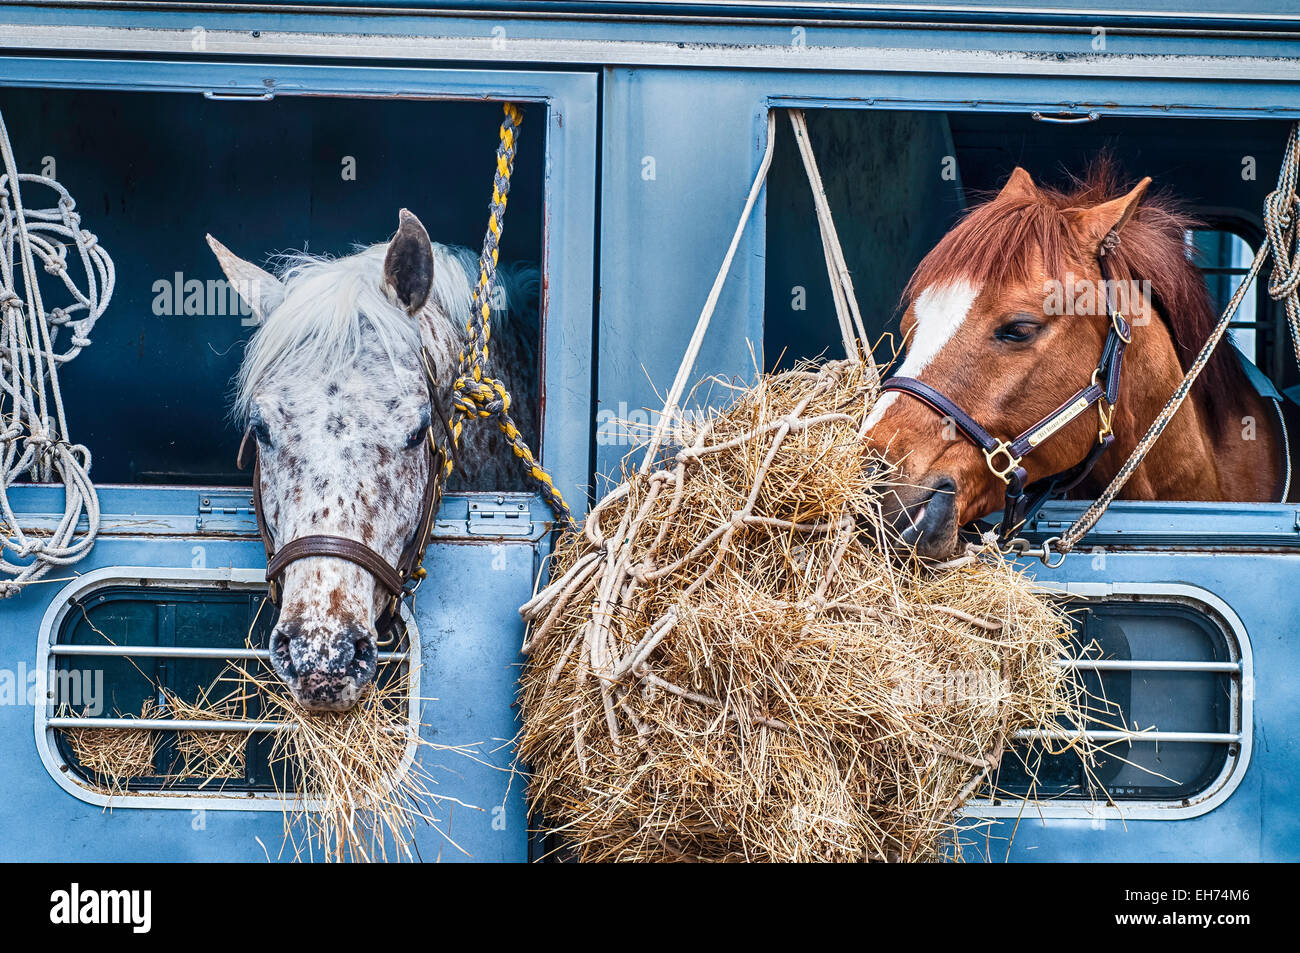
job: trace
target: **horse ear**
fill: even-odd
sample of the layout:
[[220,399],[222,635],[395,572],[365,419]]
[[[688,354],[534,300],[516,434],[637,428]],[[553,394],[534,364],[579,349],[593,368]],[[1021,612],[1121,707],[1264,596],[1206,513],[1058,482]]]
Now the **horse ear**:
[[1007,198],[1016,197],[1029,199],[1037,196],[1037,189],[1029,173],[1021,167],[1017,166],[1012,172],[997,198]]
[[1120,229],[1135,213],[1144,195],[1152,181],[1151,177],[1145,177],[1127,194],[1119,198],[1088,208],[1066,209],[1065,213],[1072,226],[1080,236],[1083,247],[1094,255],[1098,252],[1102,243],[1111,232]]
[[264,320],[282,301],[284,296],[284,285],[277,278],[257,266],[238,257],[209,233],[205,238],[229,281],[260,322]]
[[416,216],[403,208],[399,214],[399,228],[390,243],[384,262],[383,290],[390,300],[411,315],[418,313],[424,305],[432,289],[434,266],[432,247],[428,234]]

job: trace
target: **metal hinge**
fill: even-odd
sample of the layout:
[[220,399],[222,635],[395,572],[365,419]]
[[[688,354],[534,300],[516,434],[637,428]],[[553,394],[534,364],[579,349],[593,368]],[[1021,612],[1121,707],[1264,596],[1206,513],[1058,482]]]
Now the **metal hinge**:
[[469,535],[524,537],[530,536],[534,532],[529,505],[524,502],[493,502],[471,501],[468,508],[467,531]]
[[199,515],[196,519],[196,530],[202,530],[204,526],[204,516],[233,515],[254,515],[254,505],[251,493],[246,492],[241,494],[230,494],[203,496],[199,499],[198,511]]

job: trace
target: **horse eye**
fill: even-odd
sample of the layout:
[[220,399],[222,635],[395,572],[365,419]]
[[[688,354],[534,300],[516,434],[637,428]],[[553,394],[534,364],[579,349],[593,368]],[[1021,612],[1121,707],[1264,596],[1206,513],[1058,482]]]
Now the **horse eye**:
[[1036,322],[1025,320],[1014,320],[999,327],[995,333],[995,337],[1000,341],[1011,343],[1024,343],[1032,339],[1038,332],[1039,326]]
[[271,437],[269,428],[265,420],[259,411],[255,409],[250,416],[249,422],[249,426],[258,442],[262,445],[267,447],[271,447]]
[[428,430],[429,424],[426,422],[409,434],[406,441],[405,448],[411,450],[419,446],[426,438]]

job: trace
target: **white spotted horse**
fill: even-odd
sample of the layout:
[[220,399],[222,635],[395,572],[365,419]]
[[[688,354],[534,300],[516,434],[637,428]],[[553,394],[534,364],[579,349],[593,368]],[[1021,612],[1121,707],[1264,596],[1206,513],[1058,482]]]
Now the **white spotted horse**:
[[[478,258],[471,250],[434,244],[417,218],[403,209],[394,238],[337,259],[291,255],[276,276],[236,256],[209,235],[210,244],[225,272],[259,321],[240,368],[235,413],[245,432],[240,464],[255,461],[254,494],[268,560],[268,581],[280,611],[270,642],[272,665],[300,705],[315,710],[345,710],[353,706],[376,674],[378,645],[396,618],[403,587],[417,571],[438,504],[446,455],[458,455],[451,487],[522,489],[525,478],[498,427],[467,427],[454,452],[447,418],[467,328]],[[537,318],[537,268],[502,267],[493,301],[492,348],[494,371],[518,400],[513,409],[525,441],[537,436]]]

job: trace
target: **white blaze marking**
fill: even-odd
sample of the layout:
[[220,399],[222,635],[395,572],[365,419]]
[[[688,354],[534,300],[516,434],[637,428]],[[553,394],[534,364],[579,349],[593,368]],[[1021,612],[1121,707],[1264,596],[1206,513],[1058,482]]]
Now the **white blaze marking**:
[[[948,285],[927,287],[916,299],[914,310],[916,322],[904,362],[893,372],[898,376],[917,378],[950,341],[968,314],[981,288],[964,280],[960,280]],[[868,431],[876,425],[899,395],[891,390],[880,397],[865,424]]]

